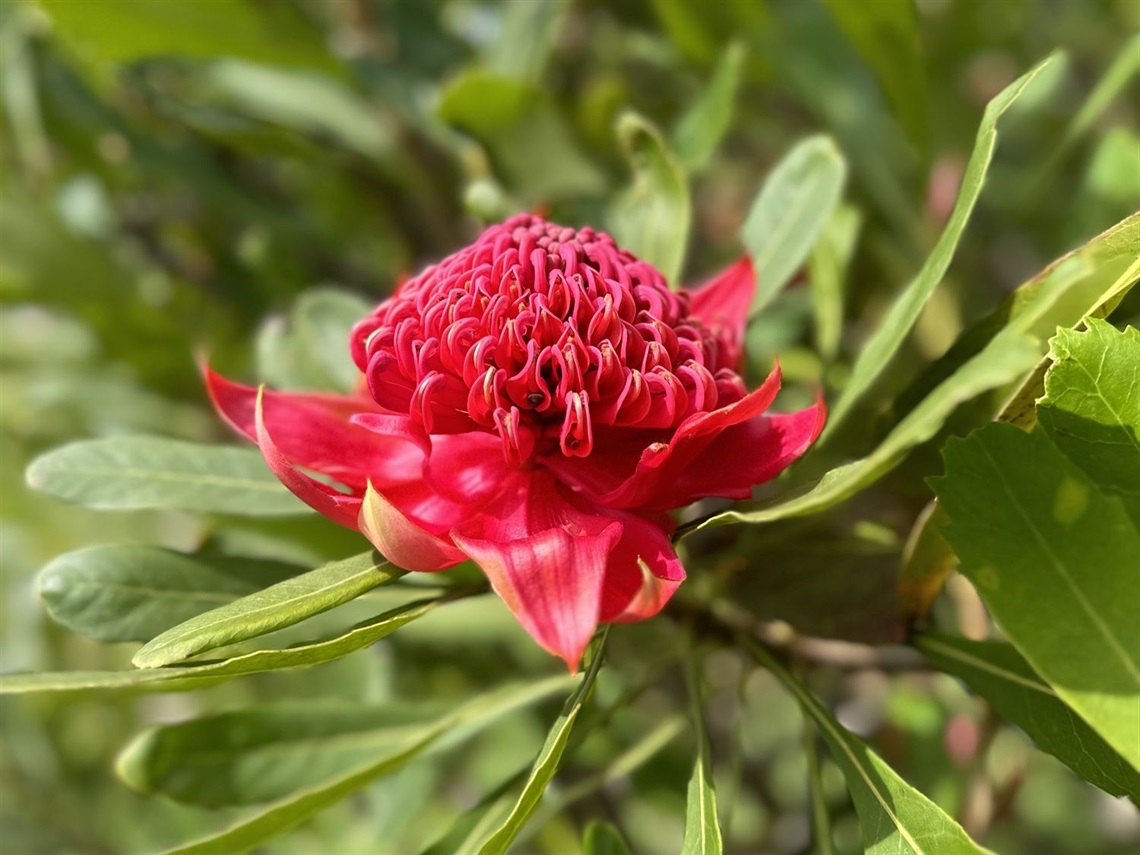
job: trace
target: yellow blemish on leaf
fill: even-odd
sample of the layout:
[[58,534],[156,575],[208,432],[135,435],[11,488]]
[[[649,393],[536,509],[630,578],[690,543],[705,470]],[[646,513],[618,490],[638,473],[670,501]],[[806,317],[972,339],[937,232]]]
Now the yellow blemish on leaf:
[[1088,505],[1088,488],[1082,483],[1066,477],[1061,484],[1056,493],[1053,505],[1053,518],[1066,527],[1083,515]]

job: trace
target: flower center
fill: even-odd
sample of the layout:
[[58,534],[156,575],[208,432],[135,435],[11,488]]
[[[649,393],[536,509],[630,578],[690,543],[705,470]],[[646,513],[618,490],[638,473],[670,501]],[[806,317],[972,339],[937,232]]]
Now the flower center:
[[408,413],[430,433],[457,433],[478,429],[499,432],[508,460],[519,462],[529,456],[536,440],[554,440],[564,456],[587,456],[593,448],[595,426],[672,428],[694,412],[708,411],[740,398],[746,389],[731,360],[737,351],[727,332],[709,330],[690,314],[689,295],[670,291],[658,271],[617,246],[608,234],[561,227],[531,215],[519,215],[486,230],[475,243],[407,281],[352,331],[353,355],[377,404],[389,410]]

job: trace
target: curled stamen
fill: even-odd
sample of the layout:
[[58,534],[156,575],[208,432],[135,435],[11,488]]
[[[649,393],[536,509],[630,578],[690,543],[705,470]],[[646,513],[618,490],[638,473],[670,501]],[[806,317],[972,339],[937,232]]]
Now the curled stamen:
[[571,392],[566,395],[566,411],[560,437],[560,444],[563,455],[583,457],[588,456],[592,450],[593,437],[587,392]]

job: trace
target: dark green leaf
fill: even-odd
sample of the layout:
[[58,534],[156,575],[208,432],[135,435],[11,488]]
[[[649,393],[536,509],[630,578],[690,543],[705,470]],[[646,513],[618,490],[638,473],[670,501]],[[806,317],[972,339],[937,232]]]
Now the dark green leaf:
[[614,200],[609,213],[610,227],[618,243],[643,260],[653,265],[663,273],[668,284],[676,290],[684,260],[691,215],[691,204],[685,176],[673,155],[668,150],[658,130],[638,114],[626,113],[618,121],[617,135],[633,172],[633,184]]
[[943,531],[960,560],[960,569],[972,582],[1005,634],[1056,693],[1134,766],[1140,769],[1140,732],[1136,727],[1137,698],[1140,693],[1140,646],[1136,642],[1140,620],[1140,535],[1118,498],[1105,495],[1039,431],[1028,434],[1011,425],[996,422],[962,440],[950,440],[943,452],[947,474],[931,482],[951,522]]
[[870,3],[856,4],[842,0],[825,0],[825,4],[851,42],[875,73],[893,111],[919,151],[925,153],[929,146],[929,118],[926,97],[926,71],[922,58],[917,14],[913,0],[876,0]]
[[762,186],[741,229],[741,239],[752,258],[757,280],[757,288],[750,314],[757,314],[776,297],[806,260],[840,200],[847,175],[846,162],[833,141],[828,137],[814,136],[800,142],[774,168]]
[[128,510],[162,508],[251,516],[271,516],[303,513],[308,509],[276,479],[256,449],[199,444],[148,436],[119,436],[73,443],[49,452],[34,460],[27,470],[28,485],[58,498],[98,510]]
[[606,823],[592,822],[587,826],[583,839],[582,855],[630,855],[630,851],[619,831],[614,827]]
[[39,593],[51,617],[71,630],[104,642],[146,641],[179,623],[291,576],[297,569],[288,565],[252,559],[202,561],[186,555],[150,546],[100,546],[62,554],[44,568],[38,578]]
[[1140,773],[1131,767],[1099,736],[1057,697],[1056,693],[1041,679],[1011,645],[995,642],[978,642],[949,636],[922,635],[914,643],[936,667],[962,680],[976,693],[986,699],[1004,719],[1022,728],[1034,741],[1039,748],[1055,756],[1088,781],[1116,796],[1126,795],[1140,802]]
[[323,566],[199,615],[162,633],[139,650],[131,660],[138,668],[153,668],[172,664],[204,652],[284,628],[349,601],[378,586],[395,582],[406,573],[370,552]]

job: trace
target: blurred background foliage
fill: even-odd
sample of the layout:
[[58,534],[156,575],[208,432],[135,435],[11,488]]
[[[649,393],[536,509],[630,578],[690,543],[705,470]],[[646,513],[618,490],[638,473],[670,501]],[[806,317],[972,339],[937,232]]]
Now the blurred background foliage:
[[[800,276],[752,326],[749,357],[760,372],[778,350],[790,385],[786,407],[841,384],[850,359],[898,286],[914,274],[946,219],[985,102],[1046,53],[1064,47],[1068,57],[1006,117],[986,189],[947,279],[927,308],[888,385],[904,388],[967,327],[1050,261],[1136,210],[1140,197],[1140,2],[1116,0],[308,0],[0,0],[0,543],[3,670],[126,667],[130,650],[98,645],[52,626],[37,604],[33,575],[52,555],[87,544],[152,542],[191,552],[205,543],[233,554],[325,560],[359,552],[360,540],[315,517],[287,524],[153,512],[100,516],[27,492],[22,471],[34,454],[70,438],[136,432],[225,440],[206,404],[193,359],[200,352],[235,375],[310,389],[343,384],[342,356],[312,359],[321,323],[336,328],[407,275],[472,239],[483,223],[518,209],[539,209],[568,224],[610,225],[632,180],[617,121],[632,108],[670,139],[692,191],[690,238],[681,280],[695,283],[741,253],[738,235],[764,174],[802,136],[825,131],[848,159],[852,258],[844,276],[844,324],[814,324],[808,277]],[[191,695],[4,699],[0,760],[0,848],[9,853],[146,852],[219,826],[227,817],[135,795],[112,778],[113,756],[139,727],[262,701],[326,697],[452,701],[514,673],[558,673],[494,599],[457,603],[366,652],[314,670],[251,677]],[[969,825],[968,799],[982,781],[994,802],[986,844],[1002,853],[1134,852],[1140,833],[1136,810],[1096,791],[1002,725],[948,676],[817,669],[812,686],[906,778]],[[760,615],[817,635],[867,641],[897,640],[896,578],[903,538],[930,494],[920,479],[939,470],[934,443],[859,501],[807,521],[710,535],[698,543]],[[596,780],[612,759],[662,721],[684,682],[645,653],[677,645],[670,623],[658,621],[616,632],[598,690],[604,706],[640,687],[573,755],[560,781],[588,783],[581,798],[529,828],[522,851],[577,852],[586,817],[617,822],[636,852],[672,852],[680,837],[692,747],[672,729],[668,746],[631,774]],[[802,853],[810,841],[803,726],[795,701],[733,651],[718,651],[707,662],[709,720],[729,851]],[[554,705],[496,726],[468,749],[419,762],[268,847],[272,853],[414,851],[535,756]],[[840,852],[859,851],[858,826],[838,770],[824,759],[820,778]],[[974,604],[952,586],[935,617],[967,623]],[[887,400],[849,429],[848,449],[891,411]],[[1140,310],[1133,298],[1120,309],[1126,321]]]

